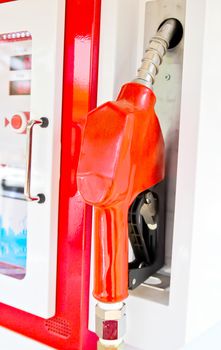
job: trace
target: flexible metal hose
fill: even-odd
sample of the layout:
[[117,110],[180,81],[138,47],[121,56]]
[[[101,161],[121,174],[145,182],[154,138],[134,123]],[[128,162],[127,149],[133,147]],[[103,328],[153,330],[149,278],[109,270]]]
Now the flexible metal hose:
[[152,88],[153,83],[154,85],[155,78],[159,70],[159,66],[162,64],[163,58],[167,51],[170,45],[170,43],[176,31],[177,25],[177,21],[174,19],[167,19],[159,29],[156,34],[151,40],[142,60],[142,65],[138,70],[138,74],[134,82],[136,82],[149,87]]

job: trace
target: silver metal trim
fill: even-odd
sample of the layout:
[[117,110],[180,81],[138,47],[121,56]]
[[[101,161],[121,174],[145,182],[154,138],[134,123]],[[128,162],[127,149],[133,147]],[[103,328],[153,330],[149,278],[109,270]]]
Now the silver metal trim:
[[26,130],[27,134],[27,138],[26,155],[26,174],[25,178],[24,195],[27,201],[36,201],[40,200],[39,196],[35,196],[34,198],[31,194],[31,178],[32,158],[32,154],[33,134],[33,129],[35,125],[42,125],[43,122],[40,120],[32,120],[28,122]]

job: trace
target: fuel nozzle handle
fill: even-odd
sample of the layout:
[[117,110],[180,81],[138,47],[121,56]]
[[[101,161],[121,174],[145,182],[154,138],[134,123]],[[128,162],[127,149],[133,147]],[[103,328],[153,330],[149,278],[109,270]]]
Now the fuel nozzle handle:
[[139,193],[153,186],[164,179],[164,142],[159,123],[154,110],[155,100],[154,93],[146,87],[135,83],[130,83],[123,86],[116,102],[108,102],[89,113],[83,135],[77,176],[78,188],[84,200],[89,204],[94,206],[95,263],[95,271],[94,296],[99,302],[115,303],[124,300],[128,295],[128,210],[132,202]]
[[[130,83],[123,86],[117,100],[113,102],[108,102],[88,114],[83,136],[77,175],[78,188],[85,202],[94,207],[94,287],[93,294],[99,303],[106,304],[110,307],[125,300],[128,295],[128,210],[131,204],[138,194],[160,182],[164,179],[165,160],[164,141],[158,120],[154,110],[155,98],[153,91],[145,86],[135,83]],[[114,342],[124,337],[124,329],[125,317],[121,307],[114,310],[107,310],[100,306],[96,321],[96,332],[100,340],[99,350],[107,347],[102,343],[108,341]]]

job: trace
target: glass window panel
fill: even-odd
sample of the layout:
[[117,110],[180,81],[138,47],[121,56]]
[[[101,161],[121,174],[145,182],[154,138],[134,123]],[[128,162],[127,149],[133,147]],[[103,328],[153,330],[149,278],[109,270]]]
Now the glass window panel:
[[26,272],[27,252],[27,203],[24,197],[25,167],[26,141],[26,129],[27,123],[30,117],[31,73],[32,59],[32,38],[30,33],[26,31],[0,34],[0,273],[19,279],[24,278]]

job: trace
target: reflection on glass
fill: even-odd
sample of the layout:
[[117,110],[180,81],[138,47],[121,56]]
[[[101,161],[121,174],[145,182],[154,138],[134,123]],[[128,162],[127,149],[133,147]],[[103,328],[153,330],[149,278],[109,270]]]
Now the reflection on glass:
[[11,71],[22,70],[31,70],[32,55],[18,55],[16,56],[12,56],[10,60],[10,69]]
[[25,165],[26,141],[26,128],[30,115],[31,73],[32,55],[31,57],[32,41],[30,33],[25,31],[15,33],[6,33],[0,34],[0,273],[19,279],[23,279],[26,273],[27,249],[27,203],[24,197]]
[[31,89],[31,81],[29,80],[19,80],[17,81],[10,81],[10,95],[30,95]]

